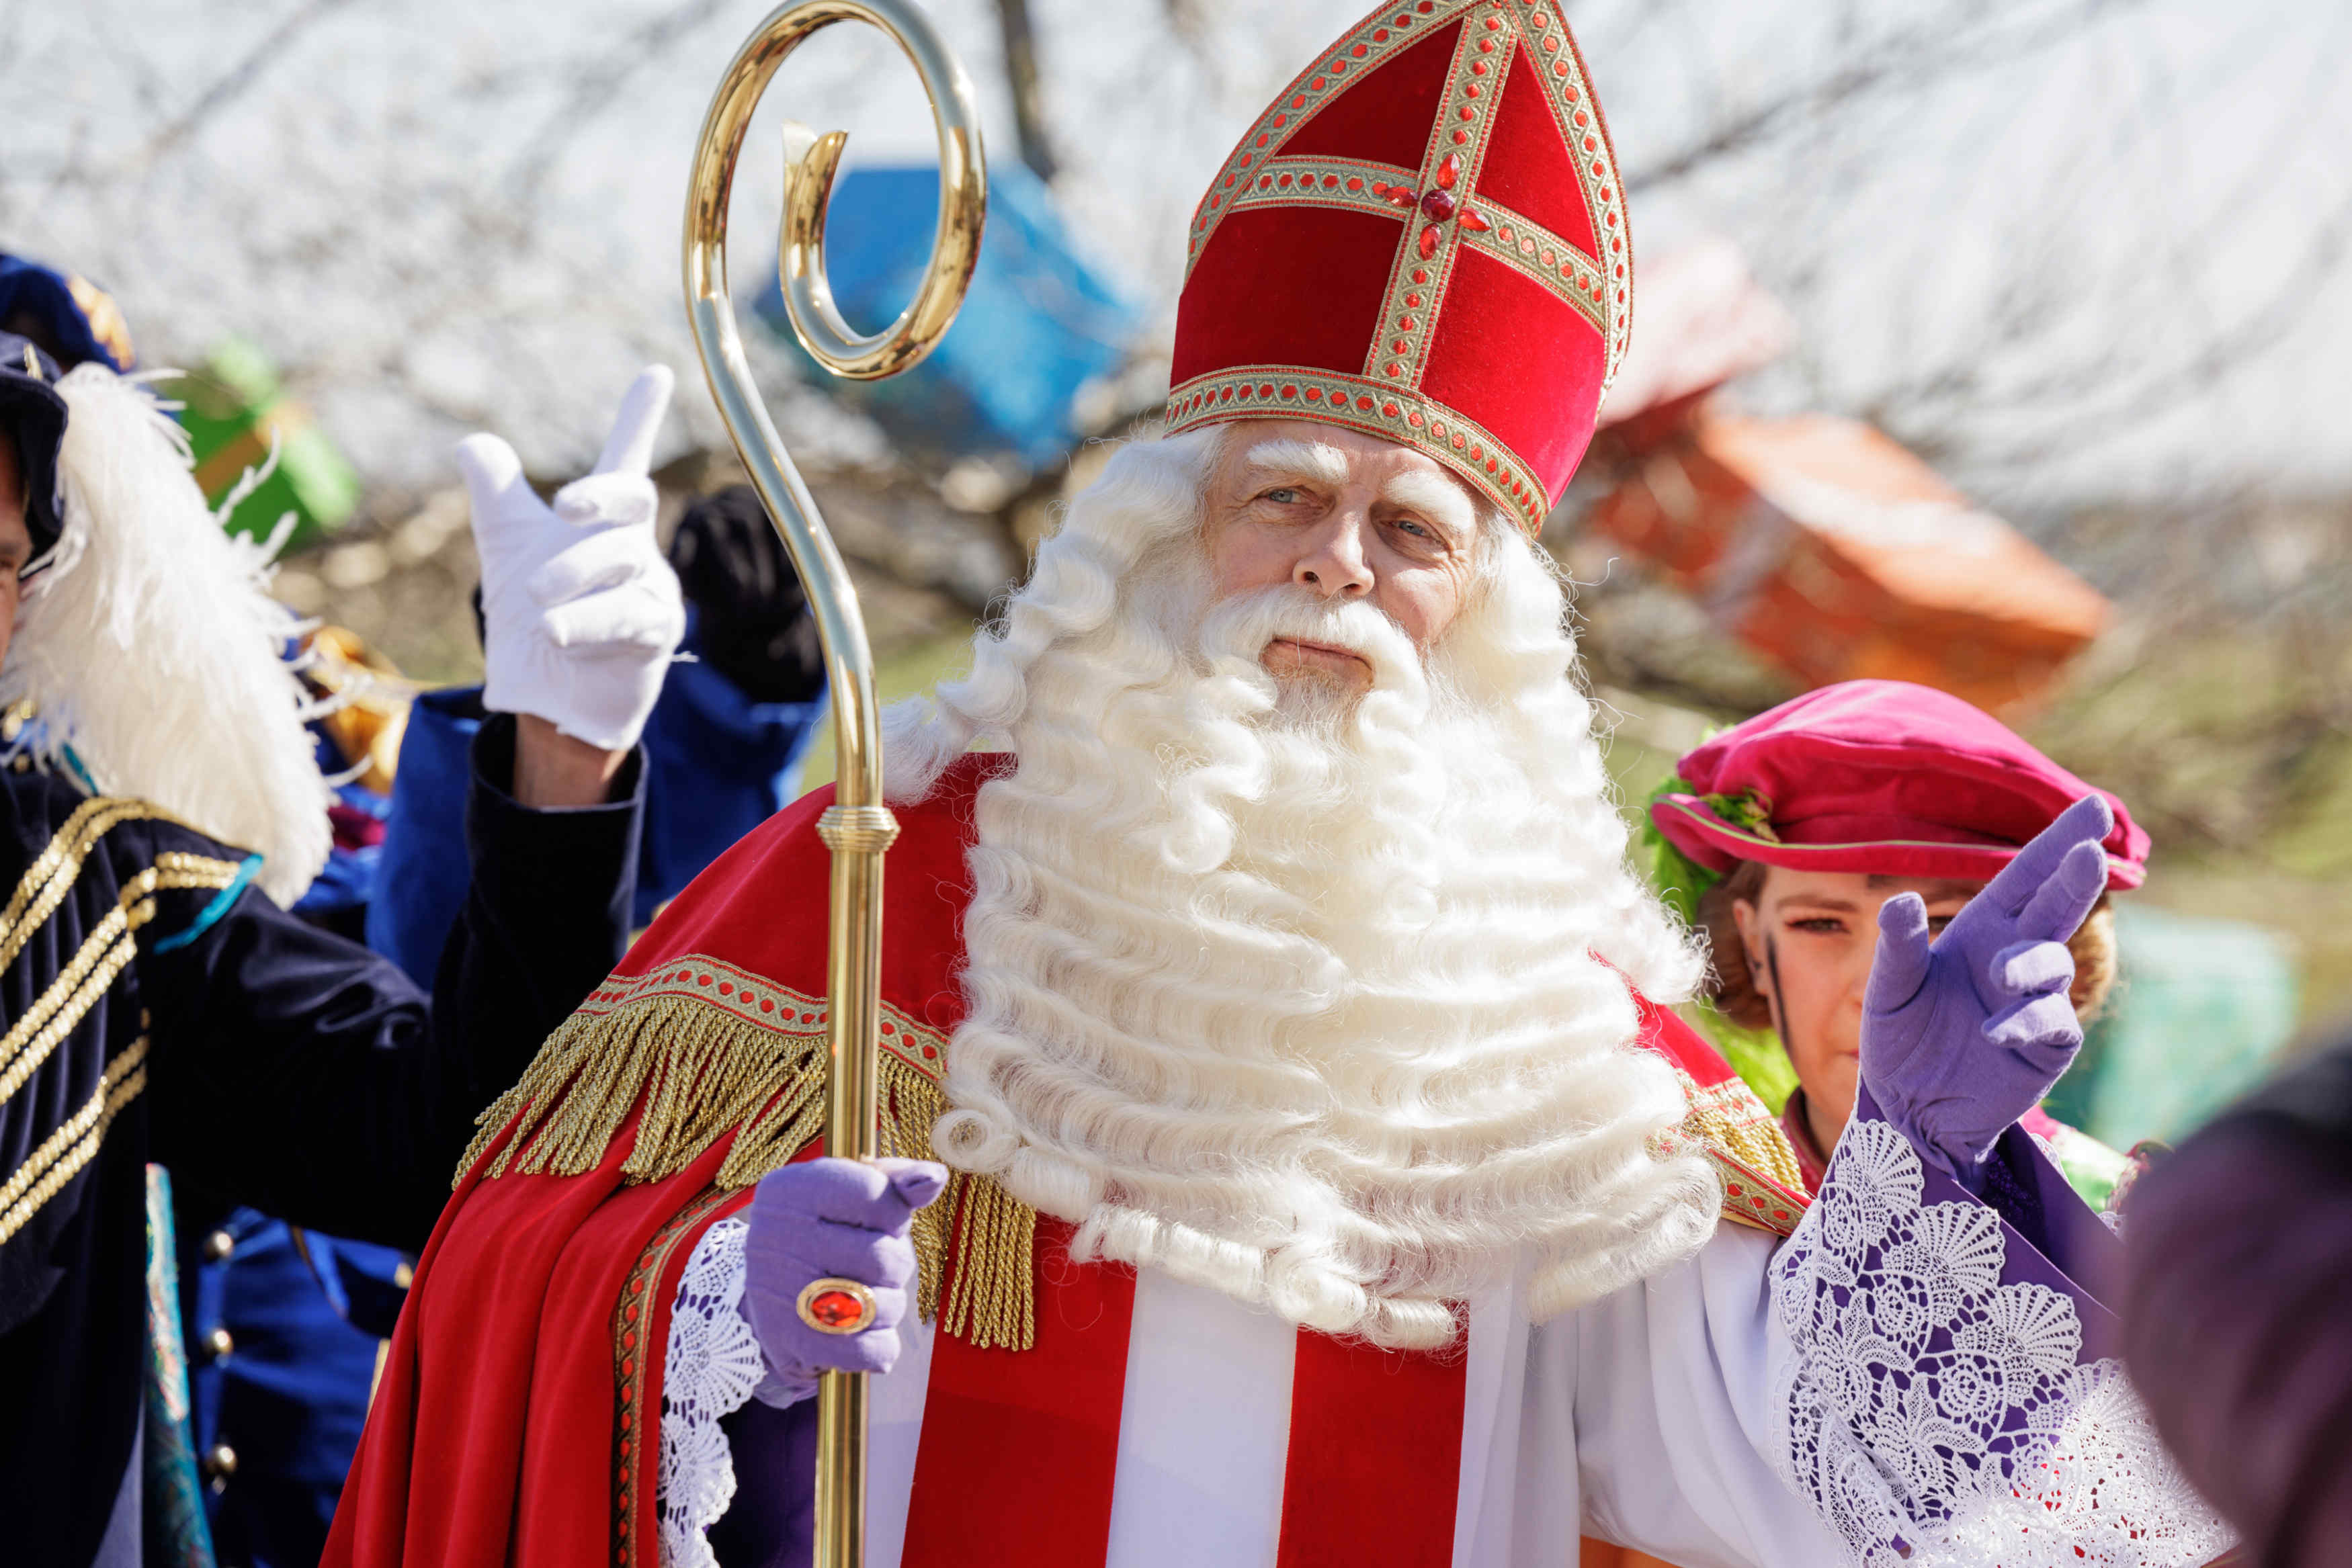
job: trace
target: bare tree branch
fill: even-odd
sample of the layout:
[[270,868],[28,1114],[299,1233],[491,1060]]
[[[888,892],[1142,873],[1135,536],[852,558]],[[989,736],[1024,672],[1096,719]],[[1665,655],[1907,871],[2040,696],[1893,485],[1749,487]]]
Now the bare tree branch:
[[1006,72],[1014,113],[1017,139],[1023,162],[1040,180],[1051,182],[1058,171],[1046,126],[1035,38],[1026,0],[995,0]]
[[310,0],[290,13],[182,111],[148,140],[141,160],[150,164],[189,138],[209,118],[241,97],[267,69],[302,34],[324,17],[349,4],[351,0]]

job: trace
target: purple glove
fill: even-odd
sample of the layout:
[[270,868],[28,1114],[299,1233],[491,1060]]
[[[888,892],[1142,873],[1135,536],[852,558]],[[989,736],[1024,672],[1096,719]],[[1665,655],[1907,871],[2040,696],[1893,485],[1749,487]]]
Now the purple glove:
[[[907,1311],[917,1264],[908,1234],[914,1213],[937,1198],[948,1180],[944,1166],[926,1161],[886,1157],[868,1164],[833,1157],[786,1166],[761,1180],[746,1213],[744,1310],[777,1386],[761,1390],[769,1403],[813,1390],[823,1370],[887,1373],[901,1352],[898,1327]],[[826,1278],[852,1281],[870,1290],[875,1306],[871,1322],[854,1333],[828,1333],[803,1320],[798,1302],[812,1281]]]
[[1929,1161],[1965,1184],[2003,1133],[2042,1099],[2072,1061],[2084,1036],[2068,994],[2074,977],[2073,957],[2064,945],[2096,903],[2108,875],[2101,842],[2113,825],[2105,800],[2093,795],[2074,803],[2031,843],[1930,943],[1925,904],[1916,894],[1891,899],[1881,908],[1879,941],[1866,992],[1860,1040],[1861,1075],[1882,1112]]

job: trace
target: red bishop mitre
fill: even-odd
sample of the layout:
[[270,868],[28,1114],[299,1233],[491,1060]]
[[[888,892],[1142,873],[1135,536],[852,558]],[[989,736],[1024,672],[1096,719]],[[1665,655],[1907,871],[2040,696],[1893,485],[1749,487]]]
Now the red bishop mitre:
[[1632,257],[1612,150],[1582,61],[1554,0],[1405,0],[1370,15],[1297,77],[1237,144],[1194,214],[1178,319],[1169,411],[1171,433],[1242,418],[1296,417],[1344,425],[1417,448],[1461,473],[1533,534],[1565,487],[1591,436],[1600,402],[1625,352]]

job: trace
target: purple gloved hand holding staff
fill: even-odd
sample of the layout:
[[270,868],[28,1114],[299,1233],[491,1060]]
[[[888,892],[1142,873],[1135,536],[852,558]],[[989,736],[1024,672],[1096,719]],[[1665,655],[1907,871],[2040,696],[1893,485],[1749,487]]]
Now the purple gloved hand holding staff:
[[822,1158],[789,1165],[761,1179],[746,1213],[744,1312],[760,1342],[777,1396],[806,1396],[824,1370],[887,1374],[902,1351],[898,1327],[907,1313],[917,1269],[909,1231],[915,1213],[937,1198],[947,1182],[945,1167],[929,1162],[888,1157],[872,1162]]
[[2105,800],[2094,795],[2074,803],[2025,848],[1931,941],[1925,905],[1916,894],[1891,899],[1880,912],[1880,936],[1864,1003],[1860,1045],[1862,1078],[1885,1116],[1906,1134],[1921,1156],[1966,1184],[2001,1134],[2046,1095],[2082,1046],[2083,1030],[2068,994],[2075,971],[2066,943],[2107,885],[2108,865],[2100,843],[2115,824]]

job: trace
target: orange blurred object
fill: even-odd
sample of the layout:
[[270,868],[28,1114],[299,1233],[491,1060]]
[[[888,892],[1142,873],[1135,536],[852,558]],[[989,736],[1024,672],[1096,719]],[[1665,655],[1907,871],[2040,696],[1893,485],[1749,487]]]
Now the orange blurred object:
[[1764,421],[1700,412],[1681,433],[1631,455],[1632,475],[1591,511],[1590,525],[1647,560],[1704,604],[1719,625],[1809,686],[1868,677],[1908,680],[1944,690],[1998,714],[2029,705],[2106,622],[2105,598],[2000,519],[1975,507],[1917,457],[1868,425],[1825,415]]
[[1585,1537],[1580,1539],[1577,1568],[1675,1568],[1664,1560],[1628,1548]]

